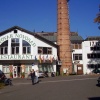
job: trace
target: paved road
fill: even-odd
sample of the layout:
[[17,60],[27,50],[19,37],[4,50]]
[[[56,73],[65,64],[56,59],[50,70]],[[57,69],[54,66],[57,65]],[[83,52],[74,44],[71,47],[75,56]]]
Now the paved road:
[[35,85],[31,85],[31,80],[21,79],[13,79],[13,86],[8,86],[3,89],[0,90],[0,100],[100,100],[100,88],[97,84],[97,80],[98,76],[97,75],[93,75],[89,76],[90,75],[86,75],[82,76],[65,76],[61,77],[61,76],[49,78],[42,78],[38,79],[41,81],[39,83]]

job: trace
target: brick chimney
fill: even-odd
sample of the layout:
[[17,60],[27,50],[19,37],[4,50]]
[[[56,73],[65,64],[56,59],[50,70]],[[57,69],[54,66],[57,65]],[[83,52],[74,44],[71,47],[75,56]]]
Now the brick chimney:
[[58,13],[57,18],[57,43],[59,47],[58,53],[59,57],[59,58],[62,62],[62,64],[60,69],[60,73],[61,75],[64,69],[67,70],[68,73],[71,73],[72,71],[72,55],[71,48],[70,35],[70,31],[69,18],[68,5],[68,1],[70,0],[57,0],[57,4],[58,2],[57,7],[57,15]]

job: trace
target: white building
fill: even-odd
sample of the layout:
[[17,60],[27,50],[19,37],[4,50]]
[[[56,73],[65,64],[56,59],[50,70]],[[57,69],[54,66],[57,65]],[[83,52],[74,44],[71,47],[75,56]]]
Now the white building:
[[84,63],[83,67],[84,65],[83,70],[84,74],[88,74],[93,73],[93,71],[94,69],[98,71],[97,74],[99,71],[97,70],[100,70],[100,37],[89,37],[86,39],[87,40],[83,42],[82,45],[83,59],[83,65]]
[[9,76],[9,73],[12,72],[14,78],[21,77],[20,74],[23,72],[25,72],[26,76],[28,72],[31,68],[32,70],[32,65],[34,65],[38,66],[39,71],[46,72],[44,71],[53,72],[51,71],[56,72],[56,68],[57,50],[57,45],[50,41],[34,33],[24,29],[17,26],[12,27],[2,32],[0,32],[0,70],[2,70],[5,74]]

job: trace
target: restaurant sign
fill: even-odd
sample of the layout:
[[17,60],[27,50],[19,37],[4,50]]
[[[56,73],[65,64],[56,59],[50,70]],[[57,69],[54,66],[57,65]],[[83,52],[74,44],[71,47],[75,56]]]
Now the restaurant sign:
[[0,60],[27,60],[35,58],[32,56],[34,55],[0,55]]

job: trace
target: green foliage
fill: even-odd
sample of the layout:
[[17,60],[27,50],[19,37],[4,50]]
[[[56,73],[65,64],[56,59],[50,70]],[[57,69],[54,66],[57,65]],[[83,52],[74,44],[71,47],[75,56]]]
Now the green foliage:
[[[94,20],[94,22],[100,24],[100,4],[99,6],[99,12]],[[98,28],[100,29],[100,25]]]

